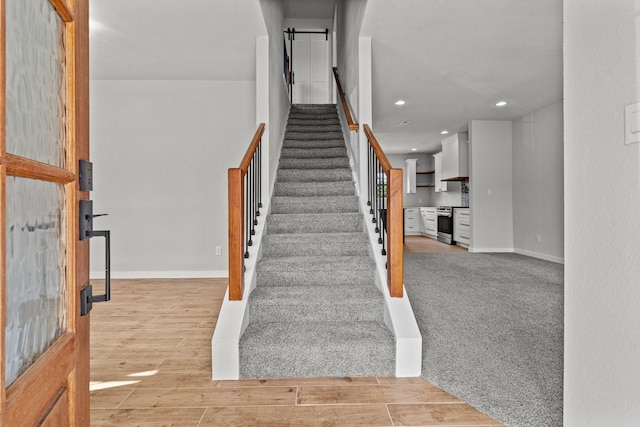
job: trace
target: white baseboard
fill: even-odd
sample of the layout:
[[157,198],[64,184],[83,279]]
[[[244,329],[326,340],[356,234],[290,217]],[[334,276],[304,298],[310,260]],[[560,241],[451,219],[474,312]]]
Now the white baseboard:
[[470,247],[468,252],[479,253],[501,253],[508,252],[515,253],[557,263],[564,264],[564,258],[554,256],[537,252],[522,249],[506,248],[484,248]]
[[510,252],[514,252],[514,248],[487,248],[469,247],[468,250],[469,252],[480,253],[499,253]]
[[[168,278],[172,279],[191,278],[228,278],[228,270],[219,270],[217,271],[112,271],[111,276],[112,279],[164,279]],[[91,279],[104,279],[104,271],[92,271],[90,274]]]
[[564,264],[564,258],[554,256],[536,252],[520,249],[515,249],[514,252],[519,254],[524,255],[557,263],[562,264]]

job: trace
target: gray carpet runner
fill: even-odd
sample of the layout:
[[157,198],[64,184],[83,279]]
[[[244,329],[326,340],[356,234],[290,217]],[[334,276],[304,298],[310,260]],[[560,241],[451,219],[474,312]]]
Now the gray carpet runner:
[[267,217],[267,234],[263,242],[263,257],[257,267],[257,286],[249,298],[250,322],[240,341],[240,376],[246,378],[376,376],[393,375],[395,371],[395,347],[394,338],[383,322],[383,297],[375,285],[375,263],[369,255],[368,246],[345,146],[335,105],[294,105],[290,110],[270,213]]

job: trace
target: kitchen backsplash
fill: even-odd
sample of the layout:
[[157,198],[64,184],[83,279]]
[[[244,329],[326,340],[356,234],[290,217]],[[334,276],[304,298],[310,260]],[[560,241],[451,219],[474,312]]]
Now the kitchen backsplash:
[[461,206],[465,207],[469,207],[469,181],[467,180],[461,182]]

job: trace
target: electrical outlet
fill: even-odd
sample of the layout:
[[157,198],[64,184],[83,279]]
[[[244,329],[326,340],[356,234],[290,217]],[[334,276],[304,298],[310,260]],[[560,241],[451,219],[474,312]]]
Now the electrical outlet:
[[221,256],[221,246],[216,246],[215,249],[215,255],[217,256]]
[[536,236],[536,241],[537,243],[541,243],[541,236],[542,235],[538,234]]

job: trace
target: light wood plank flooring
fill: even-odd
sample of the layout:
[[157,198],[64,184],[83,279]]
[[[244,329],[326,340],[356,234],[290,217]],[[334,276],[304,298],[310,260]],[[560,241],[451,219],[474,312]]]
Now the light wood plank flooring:
[[365,378],[322,378],[219,381],[211,381],[211,354],[210,341],[227,283],[226,279],[153,280],[113,280],[112,301],[95,305],[91,315],[91,425],[96,426],[421,426],[497,426],[501,424],[420,378],[403,379],[375,377]]
[[420,236],[405,236],[404,248],[404,252],[411,252],[415,253],[422,252],[468,252],[467,248],[455,245],[449,245],[428,237]]

